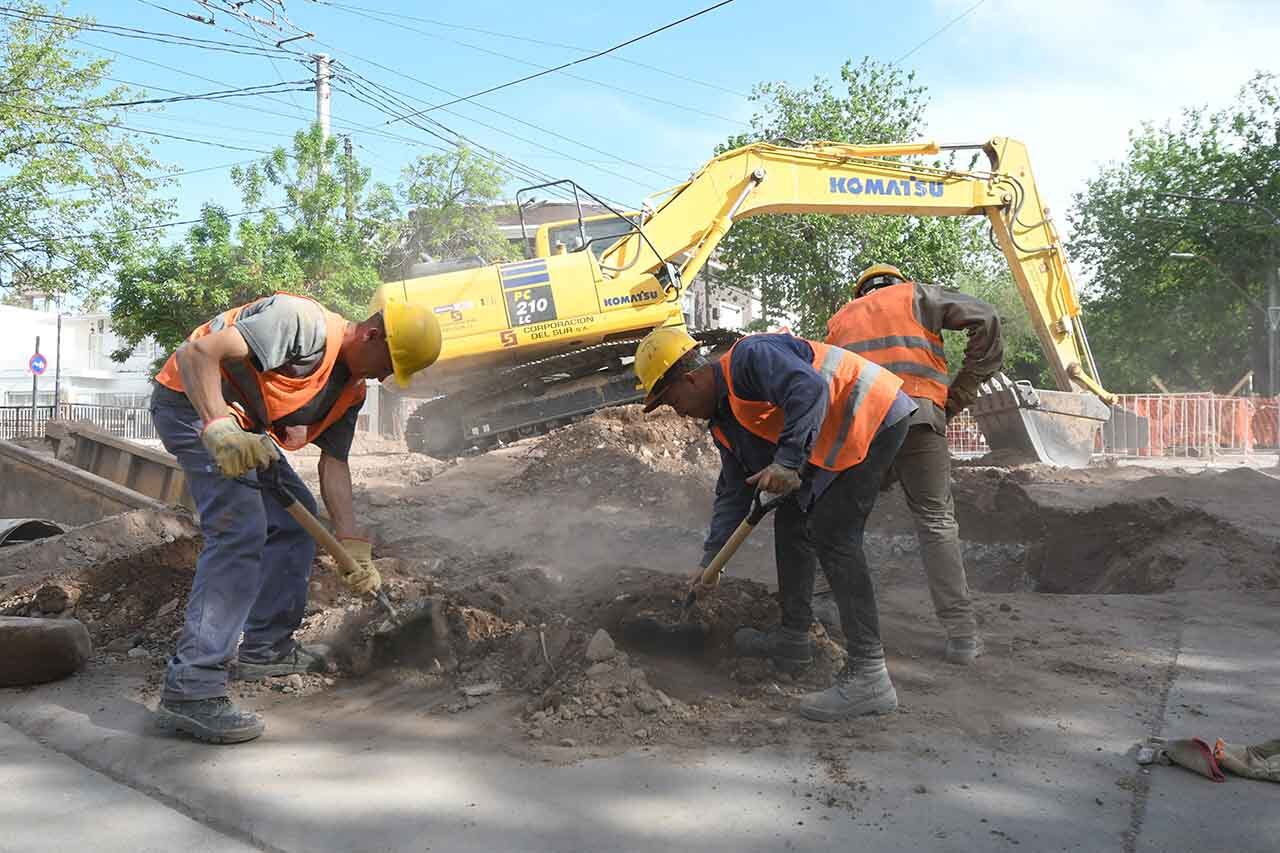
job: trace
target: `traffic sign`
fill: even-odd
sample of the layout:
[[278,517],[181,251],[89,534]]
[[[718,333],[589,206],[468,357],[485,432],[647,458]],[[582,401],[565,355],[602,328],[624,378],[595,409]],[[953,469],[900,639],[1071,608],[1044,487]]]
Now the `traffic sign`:
[[47,368],[47,361],[44,355],[36,353],[29,358],[28,367],[29,372],[37,376],[43,375]]

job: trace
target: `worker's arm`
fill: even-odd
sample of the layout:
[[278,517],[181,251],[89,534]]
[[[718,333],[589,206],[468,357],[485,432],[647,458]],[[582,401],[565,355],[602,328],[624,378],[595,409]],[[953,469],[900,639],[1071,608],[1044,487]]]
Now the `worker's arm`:
[[243,336],[233,325],[214,333],[186,342],[179,347],[175,354],[186,395],[204,423],[208,424],[219,418],[227,416],[229,412],[228,406],[222,394],[221,364],[225,361],[249,357],[250,350]]
[[966,331],[968,338],[961,373],[972,377],[977,385],[995,375],[1002,367],[1003,349],[999,316],[993,306],[972,296],[935,285],[917,284],[915,298],[917,316],[925,327],[934,330]]
[[362,538],[361,533],[357,530],[354,510],[352,481],[348,461],[330,455],[326,452],[322,452],[318,465],[318,470],[321,495],[334,528],[334,536],[339,539]]
[[[784,414],[784,423],[773,462],[793,471],[799,471],[811,452],[829,405],[829,385],[812,366],[811,350],[806,342],[788,335],[759,335],[745,338],[734,347],[731,368],[734,391],[742,399],[766,401],[780,407]],[[800,348],[809,353],[807,358],[801,355]]]
[[717,442],[722,464],[716,486],[712,515],[707,536],[704,542],[703,555],[700,565],[704,567],[708,565],[733,532],[748,515],[754,490],[746,482],[747,475],[734,455]]

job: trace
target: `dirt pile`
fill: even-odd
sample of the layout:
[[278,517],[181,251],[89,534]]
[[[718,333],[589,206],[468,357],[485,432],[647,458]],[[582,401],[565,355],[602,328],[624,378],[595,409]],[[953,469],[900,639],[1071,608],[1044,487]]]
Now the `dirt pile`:
[[583,420],[544,436],[528,454],[529,463],[518,482],[543,488],[565,487],[581,493],[612,495],[620,488],[633,489],[641,500],[655,498],[672,478],[692,478],[702,482],[713,480],[718,470],[719,458],[703,422],[680,417],[667,409],[645,415],[639,405],[607,408]]

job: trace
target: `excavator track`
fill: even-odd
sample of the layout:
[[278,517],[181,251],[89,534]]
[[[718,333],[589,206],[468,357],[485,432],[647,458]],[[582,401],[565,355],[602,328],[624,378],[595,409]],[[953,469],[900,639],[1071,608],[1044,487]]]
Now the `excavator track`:
[[[461,454],[472,447],[486,447],[550,431],[606,407],[639,402],[643,396],[636,388],[633,370],[623,359],[633,357],[640,336],[606,342],[518,365],[497,373],[491,381],[472,389],[431,400],[417,407],[405,423],[405,437],[409,450],[445,458]],[[730,345],[741,336],[738,332],[718,329],[692,333],[696,340],[714,350]]]

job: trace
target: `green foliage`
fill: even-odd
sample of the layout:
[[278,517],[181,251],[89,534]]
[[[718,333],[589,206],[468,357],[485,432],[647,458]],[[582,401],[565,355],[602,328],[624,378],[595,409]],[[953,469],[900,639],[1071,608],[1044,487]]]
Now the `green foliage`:
[[[1112,391],[1151,391],[1150,377],[1157,374],[1170,388],[1225,391],[1251,366],[1264,383],[1266,375],[1265,289],[1280,259],[1280,227],[1263,211],[1245,206],[1170,199],[1158,193],[1178,193],[1247,200],[1280,212],[1280,93],[1275,75],[1259,73],[1246,84],[1229,107],[1214,112],[1202,107],[1184,110],[1178,121],[1159,126],[1145,124],[1131,134],[1128,154],[1122,162],[1104,166],[1075,199],[1071,214],[1073,258],[1087,271],[1092,283],[1086,295],[1086,321],[1103,378]],[[1171,253],[1195,254],[1195,259],[1173,259]]]
[[415,261],[428,258],[443,260],[478,256],[490,263],[518,258],[518,251],[502,234],[496,224],[503,188],[503,177],[491,161],[478,157],[468,148],[463,147],[447,154],[423,155],[404,168],[398,189],[400,198],[407,211],[401,240],[386,262],[384,275],[403,275]]
[[[109,62],[89,59],[71,46],[75,25],[6,17],[0,45],[0,233],[0,272],[9,288],[58,295],[86,290],[133,251],[139,241],[149,239],[143,228],[167,214],[167,205],[153,196],[158,184],[146,176],[159,168],[136,138],[108,127],[119,116],[103,105],[131,94],[125,87],[103,88]],[[44,7],[26,0],[9,5],[30,13],[45,13]]]
[[[832,216],[807,214],[757,217],[736,223],[720,246],[718,259],[726,266],[717,281],[760,294],[767,318],[794,317],[797,334],[823,337],[826,321],[848,298],[858,271],[876,262],[896,263],[908,275],[919,280],[949,282],[989,251],[976,226],[960,218],[924,218],[901,216]],[[758,141],[815,140],[870,144],[913,141],[921,136],[927,99],[924,87],[915,84],[913,74],[868,58],[857,65],[848,62],[841,68],[839,85],[819,78],[809,88],[796,88],[781,82],[758,84],[751,97],[761,108],[751,121],[752,131],[729,138],[721,151]]]
[[[511,255],[489,212],[475,210],[497,198],[502,186],[492,166],[462,148],[452,154],[423,157],[404,169],[398,199],[387,186],[370,183],[370,171],[349,154],[340,152],[338,139],[323,140],[318,125],[295,135],[291,154],[280,148],[260,163],[231,171],[246,210],[257,211],[233,222],[221,208],[205,206],[200,221],[177,246],[153,246],[120,270],[112,297],[112,324],[125,346],[113,356],[122,360],[141,339],[153,335],[167,352],[177,347],[191,330],[221,311],[277,291],[307,295],[347,317],[363,317],[369,298],[379,282],[379,268],[394,267],[386,257],[418,259],[420,252],[479,252],[494,260]],[[401,203],[412,207],[407,217],[400,214]]]

